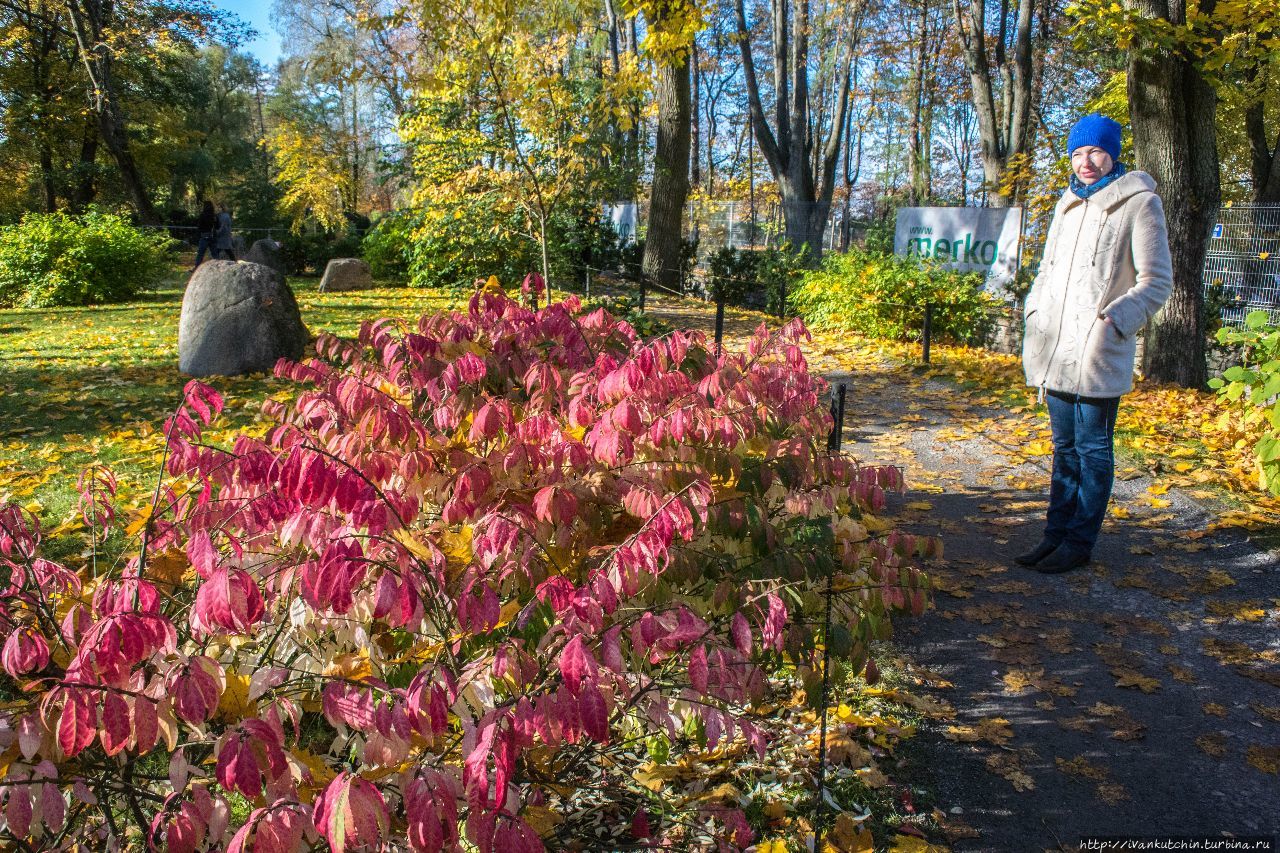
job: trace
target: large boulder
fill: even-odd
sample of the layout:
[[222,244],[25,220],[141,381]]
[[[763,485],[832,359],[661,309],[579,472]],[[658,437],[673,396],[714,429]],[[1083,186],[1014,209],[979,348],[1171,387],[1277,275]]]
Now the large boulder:
[[241,235],[237,234],[233,234],[231,241],[231,249],[237,260],[238,259],[244,258],[247,253],[248,249],[245,238]]
[[281,274],[262,264],[214,260],[202,264],[190,278],[183,300],[179,329],[179,365],[181,372],[194,376],[224,375],[228,376],[270,371],[280,358],[300,359],[308,338],[294,295]]
[[248,262],[261,264],[267,266],[283,275],[287,275],[287,266],[281,251],[282,247],[280,243],[270,238],[265,238],[256,241],[245,255],[240,259]]
[[371,270],[368,264],[362,260],[351,258],[336,258],[329,261],[318,289],[322,292],[337,292],[369,289],[373,287],[373,280]]

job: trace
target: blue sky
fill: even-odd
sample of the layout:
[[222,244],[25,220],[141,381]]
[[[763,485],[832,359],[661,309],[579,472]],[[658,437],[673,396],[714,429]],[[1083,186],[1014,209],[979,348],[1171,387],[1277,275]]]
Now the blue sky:
[[215,5],[234,13],[258,32],[258,38],[244,46],[245,50],[255,56],[268,68],[273,68],[281,52],[280,37],[272,25],[270,18],[271,4],[270,0],[215,0]]

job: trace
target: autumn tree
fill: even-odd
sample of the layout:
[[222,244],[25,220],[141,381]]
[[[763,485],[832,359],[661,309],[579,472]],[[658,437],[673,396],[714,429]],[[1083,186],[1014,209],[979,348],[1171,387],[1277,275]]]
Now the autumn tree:
[[[604,192],[615,187],[611,177],[618,131],[625,133],[645,86],[638,64],[627,53],[607,57],[582,35],[582,17],[603,18],[603,11],[589,2],[570,2],[517,10],[497,0],[459,10],[446,3],[424,0],[414,10],[424,49],[433,57],[414,80],[415,110],[403,121],[402,134],[412,151],[424,232],[462,227],[483,240],[508,230],[536,244],[543,276],[552,279],[552,245],[560,218],[597,203]],[[475,237],[460,233],[461,242],[469,244]]]
[[654,93],[657,109],[656,137],[643,264],[643,272],[646,277],[670,289],[676,289],[680,284],[684,210],[690,187],[689,180],[691,140],[691,50],[695,34],[703,25],[701,9],[694,0],[645,0],[635,5],[644,15],[649,26],[642,46],[654,64]]
[[[1249,0],[1130,0],[1123,6],[1090,0],[1075,8],[1081,26],[1107,35],[1128,53],[1127,92],[1137,166],[1153,175],[1165,204],[1173,262],[1174,288],[1171,298],[1149,329],[1143,368],[1151,378],[1197,388],[1206,381],[1204,311],[1202,273],[1210,232],[1219,208],[1221,189],[1218,107],[1222,96],[1267,67],[1268,51],[1258,46],[1280,28],[1280,10],[1272,3]],[[1249,134],[1256,151],[1266,147],[1265,129]],[[1256,158],[1256,178],[1270,180],[1263,172],[1270,165]]]
[[13,179],[2,192],[22,207],[36,206],[31,193],[38,193],[40,208],[80,211],[93,200],[107,205],[128,204],[140,219],[156,222],[162,207],[183,201],[175,197],[196,185],[196,196],[209,189],[209,176],[246,168],[256,142],[245,118],[249,112],[232,103],[252,61],[233,49],[247,31],[231,16],[195,0],[176,2],[129,0],[105,3],[0,0],[0,39],[6,60],[0,64],[0,159]]
[[981,143],[980,149],[985,181],[991,193],[988,197],[991,206],[1006,207],[1014,200],[1004,173],[1010,162],[1028,151],[1035,94],[1033,83],[1033,13],[1035,0],[1000,0],[995,22],[988,21],[988,0],[953,0],[954,14],[968,72]]
[[[781,195],[786,240],[795,248],[807,247],[815,259],[821,252],[822,240],[830,210],[849,101],[851,67],[859,48],[854,37],[858,15],[862,14],[866,3],[858,2],[839,8],[835,14],[813,14],[809,0],[772,0],[760,10],[769,17],[769,34],[766,40],[771,49],[773,117],[771,126],[757,68],[755,31],[746,13],[745,0],[737,0],[735,9],[743,64],[743,77],[756,141]],[[810,72],[816,66],[820,73],[811,88]]]

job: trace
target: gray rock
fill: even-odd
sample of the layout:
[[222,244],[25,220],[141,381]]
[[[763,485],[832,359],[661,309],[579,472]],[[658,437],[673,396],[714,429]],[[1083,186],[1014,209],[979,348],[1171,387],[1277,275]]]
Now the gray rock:
[[237,259],[244,258],[247,253],[248,248],[244,237],[238,234],[233,234],[231,242],[231,249]]
[[294,295],[281,274],[262,264],[214,260],[201,265],[188,282],[182,305],[179,329],[179,371],[192,376],[233,375],[270,371],[280,358],[301,359],[308,336]]
[[287,268],[281,250],[281,244],[270,238],[256,240],[249,250],[241,259],[248,262],[261,264],[267,266],[283,275],[287,275]]
[[362,260],[351,258],[336,258],[329,261],[318,289],[322,292],[337,292],[369,289],[373,287],[373,279],[369,265]]

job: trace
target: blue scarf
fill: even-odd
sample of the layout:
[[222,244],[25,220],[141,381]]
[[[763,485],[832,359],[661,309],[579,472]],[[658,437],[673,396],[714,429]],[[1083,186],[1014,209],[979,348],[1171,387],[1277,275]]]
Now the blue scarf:
[[1070,176],[1069,182],[1070,188],[1079,198],[1086,199],[1104,188],[1125,174],[1128,170],[1122,163],[1116,161],[1111,172],[1091,185],[1084,184],[1073,172]]

